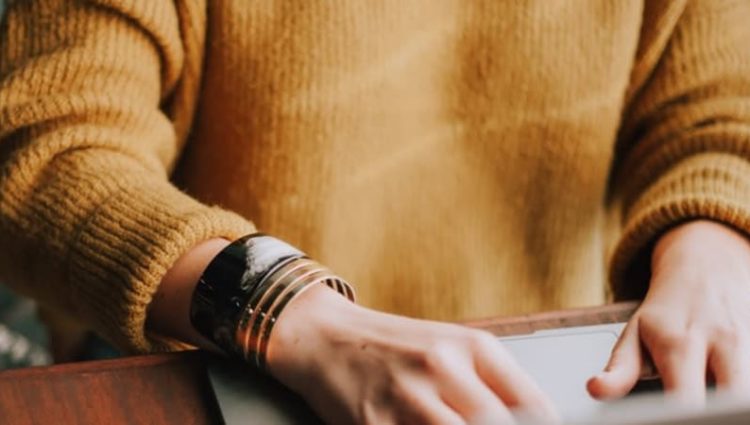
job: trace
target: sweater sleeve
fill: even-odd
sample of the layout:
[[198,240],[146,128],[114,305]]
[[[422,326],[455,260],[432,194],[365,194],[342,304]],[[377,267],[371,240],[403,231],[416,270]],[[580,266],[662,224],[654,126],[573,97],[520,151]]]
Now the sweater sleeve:
[[632,87],[618,140],[611,201],[620,218],[622,231],[611,258],[610,276],[616,298],[637,298],[643,296],[647,287],[651,249],[658,237],[673,226],[692,219],[704,218],[721,222],[745,233],[750,233],[750,24],[750,2],[713,0],[689,2],[664,2],[670,8],[682,8],[673,19],[646,18],[644,25],[671,29],[667,37],[653,36],[639,47],[639,56],[631,80]]
[[[144,326],[148,306],[163,275],[179,256],[198,242],[214,237],[235,238],[254,230],[250,223],[233,213],[199,203],[170,184],[168,175],[182,142],[186,108],[173,102],[194,102],[184,90],[180,90],[182,77],[198,68],[187,63],[179,11],[172,0],[21,0],[10,3],[0,31],[0,280],[52,309],[72,315],[125,350],[141,352],[172,348],[177,345],[147,333]],[[183,111],[176,120],[174,111]]]

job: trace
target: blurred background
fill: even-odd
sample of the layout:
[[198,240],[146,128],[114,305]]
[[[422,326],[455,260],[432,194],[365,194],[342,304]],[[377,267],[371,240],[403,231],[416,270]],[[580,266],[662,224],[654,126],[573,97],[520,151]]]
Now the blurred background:
[[[48,364],[52,361],[48,350],[49,346],[46,329],[38,318],[34,303],[29,300],[17,296],[0,284],[0,369]],[[0,0],[0,21],[1,23],[5,7],[5,0]]]
[[33,302],[27,299],[16,296],[11,291],[0,285],[0,369],[50,364],[51,358],[48,349],[48,339],[46,330],[37,315],[36,308]]
[[[0,284],[0,369],[15,367],[21,367],[46,364],[50,363],[51,359],[47,349],[48,345],[46,330],[37,317],[35,305],[30,301],[17,296]],[[5,7],[5,0],[0,0],[0,21],[2,21],[3,14]]]

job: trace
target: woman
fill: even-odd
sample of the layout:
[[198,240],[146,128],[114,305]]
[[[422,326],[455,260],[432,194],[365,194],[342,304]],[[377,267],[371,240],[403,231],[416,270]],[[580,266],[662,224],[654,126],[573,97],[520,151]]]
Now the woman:
[[[648,351],[668,390],[692,403],[703,400],[706,371],[722,390],[744,394],[750,386],[750,290],[750,249],[745,234],[750,227],[750,51],[749,4],[741,2],[514,2],[494,1],[277,2],[133,0],[39,0],[10,2],[3,27],[0,73],[0,232],[3,242],[0,278],[49,307],[75,316],[120,346],[138,352],[180,348],[178,340],[244,355],[301,395],[329,423],[463,423],[482,420],[511,421],[511,410],[524,409],[544,417],[555,416],[545,396],[487,334],[428,320],[452,320],[604,302],[607,272],[616,298],[646,297],[614,352],[606,372],[589,382],[589,391],[599,398],[621,397],[635,384]],[[295,245],[357,286],[359,306],[320,283],[348,295],[344,281],[303,257]],[[317,278],[284,278],[286,260]],[[271,236],[229,243],[258,229]],[[288,305],[275,297],[281,293],[293,295]]]

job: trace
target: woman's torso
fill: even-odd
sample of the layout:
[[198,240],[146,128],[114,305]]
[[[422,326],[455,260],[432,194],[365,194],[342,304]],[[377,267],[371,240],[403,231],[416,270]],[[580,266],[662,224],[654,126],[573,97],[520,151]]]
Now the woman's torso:
[[259,229],[296,244],[355,284],[362,304],[402,314],[441,319],[456,319],[598,303],[604,299],[606,247],[605,200],[616,135],[640,31],[642,4],[635,2],[589,1],[575,2],[468,0],[251,2],[209,1],[207,43],[202,93],[191,140],[180,166],[186,189],[200,199],[236,210],[255,222]]

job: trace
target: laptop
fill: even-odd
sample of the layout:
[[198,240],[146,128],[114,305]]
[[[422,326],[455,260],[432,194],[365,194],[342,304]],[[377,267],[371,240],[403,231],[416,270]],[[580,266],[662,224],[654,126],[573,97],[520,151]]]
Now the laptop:
[[[624,323],[575,327],[538,331],[532,334],[518,335],[498,338],[510,350],[520,365],[529,373],[552,400],[566,424],[666,425],[673,424],[750,424],[750,406],[725,400],[710,401],[707,408],[698,412],[686,412],[683,406],[665,407],[665,400],[658,392],[659,382],[646,382],[639,384],[637,394],[621,402],[607,403],[596,401],[588,395],[585,385],[588,379],[602,370],[606,364],[612,349],[624,327]],[[282,425],[323,424],[302,400],[269,377],[254,371],[247,366],[223,359],[216,358],[209,363],[208,372],[225,423],[229,425],[252,423]]]

